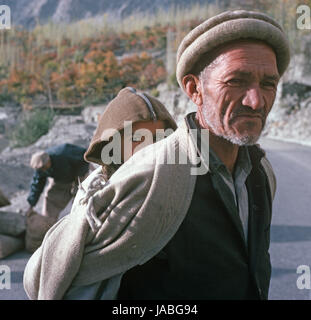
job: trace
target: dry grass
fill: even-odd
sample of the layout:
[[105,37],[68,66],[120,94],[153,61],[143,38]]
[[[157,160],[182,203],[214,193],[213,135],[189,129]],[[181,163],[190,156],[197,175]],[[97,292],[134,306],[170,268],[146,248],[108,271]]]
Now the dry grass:
[[169,10],[160,10],[152,15],[148,15],[139,13],[135,13],[124,19],[115,18],[105,14],[96,18],[90,18],[69,24],[60,24],[50,23],[41,26],[37,26],[34,31],[37,36],[42,39],[53,39],[59,41],[65,37],[70,39],[73,44],[78,42],[86,38],[95,37],[106,34],[113,33],[129,33],[141,30],[146,27],[152,27],[156,25],[165,26],[169,25],[174,26],[178,26],[190,20],[201,20],[216,14],[221,10],[213,5],[199,6],[201,5],[195,5],[189,10],[177,8],[172,8]]

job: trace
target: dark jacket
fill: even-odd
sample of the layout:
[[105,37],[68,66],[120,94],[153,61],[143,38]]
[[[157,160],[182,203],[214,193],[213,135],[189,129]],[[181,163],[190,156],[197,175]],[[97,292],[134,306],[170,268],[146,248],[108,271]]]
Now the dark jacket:
[[30,192],[27,201],[31,206],[35,206],[38,201],[41,194],[45,186],[47,178],[49,177],[53,178],[56,182],[65,183],[70,183],[74,181],[78,176],[83,177],[87,173],[89,165],[83,158],[86,149],[75,145],[69,144],[64,144],[56,146],[50,148],[46,151],[49,155],[51,159],[51,168],[45,171],[36,170],[33,176],[32,181],[30,187]]

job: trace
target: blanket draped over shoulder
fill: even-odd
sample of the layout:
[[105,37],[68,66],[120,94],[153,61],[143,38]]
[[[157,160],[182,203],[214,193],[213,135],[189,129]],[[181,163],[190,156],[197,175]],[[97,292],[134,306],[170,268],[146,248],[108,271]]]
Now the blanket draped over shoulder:
[[[82,184],[74,201],[71,213],[63,218],[48,231],[41,246],[30,259],[26,267],[24,275],[24,288],[30,299],[62,299],[68,289],[72,285],[86,285],[104,280],[126,271],[136,265],[145,263],[160,251],[175,234],[183,220],[190,204],[197,176],[190,174],[196,160],[196,152],[187,132],[187,128],[184,124],[167,138],[155,144],[146,147],[138,152],[119,169],[107,183],[101,178],[100,168],[94,171]],[[180,154],[186,154],[188,163],[178,164]],[[175,164],[165,164],[169,157],[175,158]]]

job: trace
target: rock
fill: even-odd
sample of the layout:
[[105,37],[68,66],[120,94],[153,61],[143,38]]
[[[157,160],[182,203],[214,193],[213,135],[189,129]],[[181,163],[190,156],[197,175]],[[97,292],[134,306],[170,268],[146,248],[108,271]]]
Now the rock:
[[20,114],[21,108],[15,105],[5,105],[7,106],[1,108],[0,111],[0,134],[7,135],[9,132],[11,128],[15,127],[19,120],[19,116]]
[[0,259],[4,259],[3,258],[12,254],[20,250],[24,247],[24,239],[0,234]]
[[[311,145],[311,110],[311,106],[309,107],[303,107],[294,109],[289,113],[283,115],[283,117],[276,120],[268,121],[265,129],[263,135],[267,137],[272,138],[284,140],[307,145]],[[311,102],[309,97],[306,101],[302,101],[301,105],[307,105]]]
[[26,219],[26,230],[25,243],[26,249],[27,251],[32,253],[40,246],[45,235],[48,230],[52,227],[55,222],[54,218],[49,217],[45,216],[39,214],[34,211],[32,211]]
[[85,123],[89,124],[89,123],[93,124],[97,124],[99,115],[101,115],[105,110],[107,106],[108,105],[101,105],[99,106],[91,106],[84,108],[81,114],[82,117]]
[[1,133],[0,136],[0,152],[6,148],[7,146],[8,148],[9,143],[9,139],[3,135]]
[[157,91],[159,92],[159,96],[157,97],[164,105],[171,114],[176,122],[180,124],[186,114],[190,112],[196,111],[197,107],[187,96],[181,89],[177,88],[170,88],[166,83],[158,84]]
[[86,125],[83,120],[83,117],[79,116],[58,116],[55,121],[55,123],[48,133],[40,138],[33,146],[38,149],[46,149],[52,146],[65,143],[70,143],[79,145],[83,147],[87,147],[90,141],[92,136],[95,129],[95,125]]
[[302,106],[301,105],[302,101],[303,101],[311,97],[311,85],[307,85],[302,83],[294,82],[285,82],[287,83],[283,83],[282,92],[282,104],[288,109],[288,113],[290,113],[294,108]]
[[12,212],[4,211],[0,211],[0,234],[3,234],[11,236],[19,236],[23,234],[25,232],[26,228],[26,221],[25,216],[21,215],[22,214]]
[[[311,39],[309,35],[300,38],[300,48],[299,52],[291,57],[291,61],[288,70],[284,76],[284,81],[286,82],[290,81],[293,82],[297,82],[302,84],[311,85],[311,67],[310,63],[311,47]],[[295,51],[298,52],[297,48]]]
[[12,198],[15,194],[19,196],[17,193],[23,190],[28,190],[33,173],[33,170],[28,166],[30,165],[20,164],[12,161],[4,162],[1,158],[0,163],[0,177],[1,175],[0,183],[0,187],[12,204]]
[[0,111],[0,134],[4,134],[5,132],[5,123],[7,122],[8,116],[6,112]]
[[0,207],[6,206],[10,204],[10,202],[0,189]]

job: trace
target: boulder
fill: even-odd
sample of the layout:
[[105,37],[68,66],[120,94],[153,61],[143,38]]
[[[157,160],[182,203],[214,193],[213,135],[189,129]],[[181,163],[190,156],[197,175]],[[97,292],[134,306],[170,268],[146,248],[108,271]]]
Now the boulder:
[[107,106],[108,105],[101,105],[99,106],[91,106],[84,108],[81,114],[83,119],[85,123],[94,124],[96,125],[98,121],[98,117],[104,112]]
[[39,248],[43,240],[46,233],[53,225],[56,222],[54,218],[49,217],[41,215],[34,211],[33,211],[27,216],[26,221],[26,231],[25,242],[26,250],[31,253],[32,253],[38,248]]
[[19,236],[23,234],[25,232],[26,228],[26,223],[25,218],[26,217],[21,214],[13,212],[1,211],[0,212],[0,234],[2,234],[12,236]]
[[284,81],[287,82],[289,81],[302,83],[307,85],[311,85],[311,67],[310,63],[311,45],[311,39],[309,35],[300,37],[297,42],[297,46],[295,50],[296,53],[292,56],[291,61],[289,67],[287,71],[284,75]]
[[159,94],[157,99],[161,101],[170,113],[179,126],[183,119],[187,113],[193,112],[197,110],[196,106],[180,88],[171,87],[165,83],[162,83],[157,86],[157,90]]
[[282,88],[282,105],[286,107],[289,114],[292,111],[297,107],[301,107],[303,102],[311,97],[311,85],[309,85],[297,82],[284,82]]
[[0,259],[2,259],[14,253],[23,249],[24,247],[24,239],[21,237],[19,238],[6,235],[0,234]]
[[10,203],[10,202],[7,198],[2,192],[0,189],[0,207],[6,206],[11,204]]

